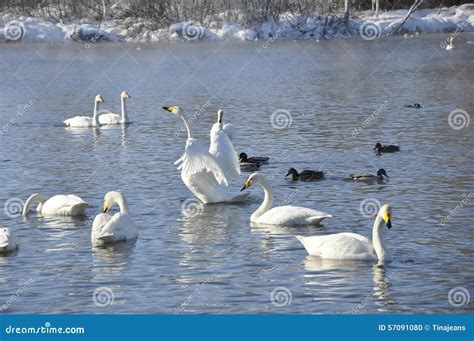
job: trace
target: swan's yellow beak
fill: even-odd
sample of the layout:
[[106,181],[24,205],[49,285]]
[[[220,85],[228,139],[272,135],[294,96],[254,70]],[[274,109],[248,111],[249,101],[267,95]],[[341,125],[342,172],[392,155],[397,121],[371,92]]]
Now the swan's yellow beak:
[[107,203],[108,202],[104,201],[103,209],[103,213],[107,213],[109,209],[107,205]]
[[392,227],[391,222],[391,216],[390,212],[386,212],[383,216],[383,219],[386,224],[389,229]]
[[163,106],[163,109],[169,111],[169,112],[173,112],[174,109],[175,111],[176,107],[174,106]]
[[125,97],[127,98],[131,98],[131,96],[127,93],[129,92],[125,92]]
[[242,191],[250,187],[252,183],[252,179],[248,179],[245,184],[243,188],[240,190]]

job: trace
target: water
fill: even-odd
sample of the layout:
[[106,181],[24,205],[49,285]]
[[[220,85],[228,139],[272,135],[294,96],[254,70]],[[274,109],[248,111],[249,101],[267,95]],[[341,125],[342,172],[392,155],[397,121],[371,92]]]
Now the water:
[[[472,117],[474,73],[472,33],[457,36],[454,51],[441,50],[439,46],[447,35],[428,35],[405,39],[398,37],[370,42],[355,40],[311,42],[277,42],[262,50],[262,43],[220,43],[137,45],[37,45],[3,44],[0,48],[0,126],[4,127],[0,136],[1,204],[12,198],[24,200],[34,191],[46,194],[75,193],[91,203],[87,219],[71,220],[31,216],[28,220],[1,212],[1,223],[17,231],[22,248],[16,253],[0,259],[0,301],[8,313],[451,313],[472,312],[472,303],[458,307],[449,304],[448,291],[461,286],[474,293],[472,269],[474,257],[472,219],[474,202],[465,196],[473,192],[473,124],[455,131],[448,123],[448,114],[455,109],[465,109]],[[327,211],[335,216],[319,228],[261,227],[249,225],[249,217],[263,199],[261,189],[251,189],[252,199],[246,205],[210,205],[189,216],[182,206],[193,198],[183,184],[173,163],[181,155],[185,142],[181,121],[161,109],[162,105],[180,104],[191,116],[202,104],[208,109],[194,119],[195,134],[206,141],[217,109],[225,108],[225,120],[234,123],[236,130],[235,146],[238,152],[271,157],[271,163],[262,170],[275,190],[275,204],[286,202]],[[370,237],[373,218],[361,214],[360,205],[364,199],[392,204],[393,228],[382,235],[395,260],[383,267],[371,262],[335,262],[309,257],[294,236],[353,231]],[[137,243],[102,249],[90,246],[91,220],[100,209],[106,191],[121,189],[141,233]],[[68,130],[61,126],[62,121],[79,113],[91,113],[95,94],[103,94],[107,108],[119,109],[119,92],[126,89],[132,97],[128,106],[133,123],[127,128]],[[342,179],[352,172],[375,172],[383,166],[391,177],[389,184],[373,185],[346,182]],[[283,177],[288,168],[326,170],[328,179],[315,183],[292,183]],[[291,126],[280,130],[272,128],[270,115],[279,108],[291,113]],[[371,151],[376,142],[401,144],[402,152],[378,157]],[[424,105],[423,110],[407,109],[403,105],[418,102]],[[272,290],[280,300],[275,306],[270,299]],[[245,183],[246,175],[234,185],[237,190]],[[359,133],[353,132],[369,119]],[[440,221],[454,211],[445,224]]]

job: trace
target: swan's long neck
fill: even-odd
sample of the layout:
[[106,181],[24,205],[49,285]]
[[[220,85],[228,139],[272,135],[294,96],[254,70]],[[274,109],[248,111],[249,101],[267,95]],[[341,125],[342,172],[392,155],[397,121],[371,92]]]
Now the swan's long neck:
[[129,120],[128,115],[126,108],[126,102],[125,97],[122,97],[121,100],[121,116],[122,123],[128,123]]
[[128,214],[129,212],[127,203],[125,199],[121,194],[116,200],[117,205],[118,204],[121,213],[126,213]]
[[389,254],[383,243],[381,238],[383,221],[381,216],[377,214],[377,216],[374,223],[372,234],[372,241],[373,247],[377,255],[378,259],[382,261],[389,257]]
[[43,205],[45,201],[46,203],[46,198],[39,194],[32,194],[27,200],[24,205],[23,211],[22,213],[23,215],[27,215],[28,214],[31,207],[34,203],[39,203],[38,207],[37,208],[38,212],[39,210],[40,212]]
[[186,114],[182,114],[181,117],[186,127],[188,135],[188,139],[192,139],[193,138],[193,134],[188,118]]
[[97,112],[98,112],[98,108],[99,102],[97,101],[96,100],[94,105],[93,120],[93,125],[95,126],[99,126],[100,124],[99,125],[99,120]]
[[271,208],[273,201],[273,191],[269,184],[263,179],[261,179],[259,183],[259,184],[262,188],[264,192],[264,200],[263,202],[257,210],[253,213],[251,217],[251,221],[254,221]]

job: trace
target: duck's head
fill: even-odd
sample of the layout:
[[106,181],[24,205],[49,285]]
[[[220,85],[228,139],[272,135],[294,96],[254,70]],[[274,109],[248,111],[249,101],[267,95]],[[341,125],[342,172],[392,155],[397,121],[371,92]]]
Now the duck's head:
[[382,177],[384,177],[389,178],[389,177],[384,169],[379,169],[377,172],[377,176]]
[[217,114],[218,118],[217,122],[220,123],[222,123],[223,114],[224,114],[223,110],[218,110]]
[[376,143],[375,148],[374,146],[374,151],[379,152],[381,152],[382,148],[382,145],[380,143]]
[[386,204],[380,208],[378,215],[382,218],[386,225],[389,230],[392,226],[391,221],[391,209],[390,205]]
[[131,98],[131,97],[128,93],[127,91],[123,91],[121,94],[121,98],[123,99],[127,98]]
[[251,174],[244,185],[241,190],[242,191],[248,188],[253,184],[257,184],[261,183],[262,180],[263,182],[263,177],[260,173],[256,172],[255,172]]
[[413,106],[418,109],[422,107],[421,104],[418,103],[414,103]]
[[297,173],[296,169],[292,168],[290,168],[285,176],[286,177],[290,175],[298,176],[298,171]]
[[99,103],[103,103],[105,102],[103,97],[100,95],[96,95],[95,100],[95,102]]
[[107,213],[110,209],[117,201],[121,196],[120,192],[115,191],[111,191],[106,194],[104,198],[103,213]]
[[243,152],[239,154],[239,161],[242,162],[246,162],[248,158],[248,157],[246,153]]
[[184,114],[184,113],[183,109],[179,106],[163,106],[163,109],[175,115],[179,116],[183,116]]

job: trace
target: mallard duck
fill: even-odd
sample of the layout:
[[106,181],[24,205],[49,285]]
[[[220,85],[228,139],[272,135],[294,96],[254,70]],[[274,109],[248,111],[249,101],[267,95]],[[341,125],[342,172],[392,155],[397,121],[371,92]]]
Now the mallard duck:
[[304,170],[299,173],[298,173],[296,169],[292,168],[291,167],[285,177],[292,175],[292,180],[295,181],[311,181],[320,180],[324,178],[324,172],[320,171],[308,170]]
[[349,177],[350,180],[359,181],[380,181],[386,179],[384,178],[389,178],[389,177],[384,169],[380,169],[377,171],[377,175],[369,174],[351,174]]
[[239,154],[239,160],[241,163],[244,162],[254,163],[263,164],[267,164],[269,160],[269,157],[251,157],[249,158],[246,153],[243,152]]
[[400,151],[400,147],[396,145],[387,145],[383,146],[379,143],[376,143],[374,150],[377,154],[387,153],[391,153],[395,152]]

